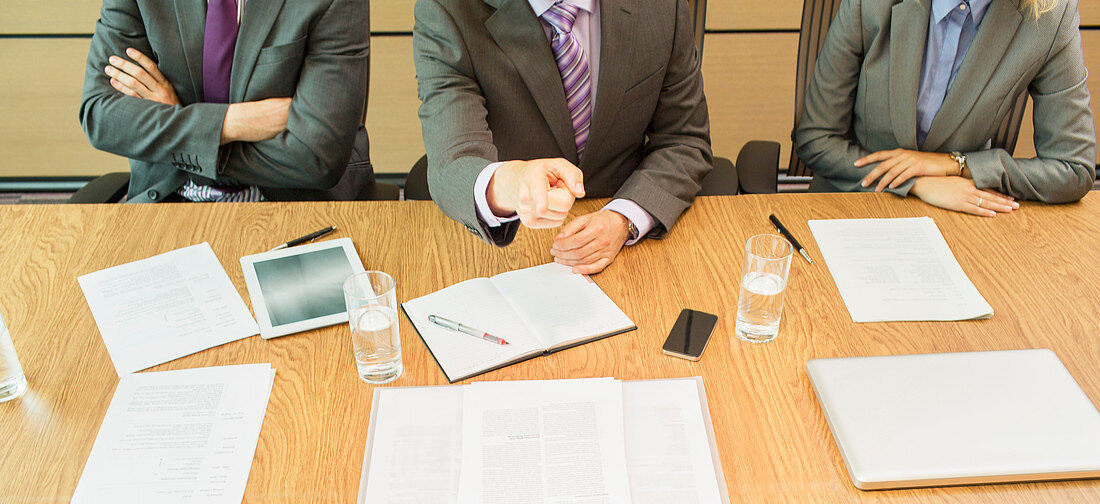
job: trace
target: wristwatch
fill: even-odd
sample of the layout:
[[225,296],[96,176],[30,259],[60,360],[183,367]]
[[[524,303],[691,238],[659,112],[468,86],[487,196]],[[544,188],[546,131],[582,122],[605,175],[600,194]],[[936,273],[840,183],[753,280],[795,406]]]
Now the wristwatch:
[[954,151],[949,153],[950,158],[958,163],[959,169],[958,176],[964,176],[968,168],[967,163],[966,156],[960,152]]
[[636,226],[633,221],[628,218],[626,218],[628,234],[629,238],[627,240],[639,238],[639,230]]

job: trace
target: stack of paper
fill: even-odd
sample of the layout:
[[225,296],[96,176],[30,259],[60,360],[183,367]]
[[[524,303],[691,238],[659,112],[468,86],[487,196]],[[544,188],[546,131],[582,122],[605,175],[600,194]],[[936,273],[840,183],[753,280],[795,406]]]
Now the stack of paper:
[[700,378],[624,382],[602,377],[598,379],[474,383],[466,386],[375,389],[369,437],[366,448],[359,502],[375,504],[396,502],[487,503],[541,502],[551,504],[582,503],[720,503],[729,501]]
[[145,259],[84,275],[78,279],[119,377],[209,348],[258,334],[258,327],[210,246],[206,242]]
[[963,271],[933,220],[922,218],[813,220],[808,223],[853,321],[858,322],[906,321],[949,321],[988,318],[994,312]]
[[111,503],[238,503],[242,501],[275,374],[270,364],[250,364],[124,375],[120,380],[71,501],[72,504]]

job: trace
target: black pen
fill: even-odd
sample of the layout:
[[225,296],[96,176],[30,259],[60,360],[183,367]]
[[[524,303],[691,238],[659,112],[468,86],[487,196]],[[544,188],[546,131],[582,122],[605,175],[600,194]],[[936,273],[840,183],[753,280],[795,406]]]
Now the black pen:
[[326,235],[336,230],[338,228],[335,225],[328,227],[298,238],[291,240],[272,249],[270,251],[278,250],[298,245],[309,242]]
[[801,245],[779,220],[773,213],[769,217],[770,221],[775,225],[778,230],[794,247],[799,253],[809,264],[813,264],[812,260]]

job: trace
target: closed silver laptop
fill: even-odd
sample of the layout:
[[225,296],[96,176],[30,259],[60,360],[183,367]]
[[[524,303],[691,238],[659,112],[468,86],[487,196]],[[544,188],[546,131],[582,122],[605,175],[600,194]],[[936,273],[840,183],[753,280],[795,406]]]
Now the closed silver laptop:
[[855,487],[865,490],[893,488],[1100,477],[1100,414],[1052,350],[1001,351],[824,359],[809,360],[806,370]]

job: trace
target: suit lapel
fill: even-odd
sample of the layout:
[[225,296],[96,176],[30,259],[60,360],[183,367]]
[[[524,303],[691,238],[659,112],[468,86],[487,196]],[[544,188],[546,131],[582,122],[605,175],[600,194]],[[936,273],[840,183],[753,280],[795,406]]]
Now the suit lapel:
[[634,34],[638,31],[631,27],[631,12],[626,8],[624,0],[601,0],[600,5],[601,25],[600,74],[595,76],[598,80],[590,136],[586,144],[586,157],[581,163],[587,165],[584,160],[599,160],[598,156],[593,155],[593,151],[600,148],[606,135],[613,129],[613,124],[620,106],[620,102],[627,85],[632,84],[624,79],[629,78],[630,72],[618,70],[631,68],[634,45]]
[[904,0],[892,7],[891,20],[890,49],[890,87],[889,91],[891,120],[896,140],[901,148],[917,150],[917,138],[916,107],[923,54],[923,48],[926,44],[931,5],[931,0]]
[[285,0],[246,0],[236,43],[230,85],[230,102],[236,102],[243,101],[259,52],[282,8]]
[[577,152],[572,125],[567,107],[562,80],[546,36],[527,0],[485,0],[491,5],[499,2],[499,8],[484,22],[487,30],[497,44],[517,69],[545,120],[549,126],[564,157],[572,162],[577,162]]
[[938,151],[960,126],[981,96],[1015,36],[1023,17],[1012,1],[992,1],[952,84],[947,92],[943,103],[932,123],[923,148],[928,151]]
[[202,68],[203,64],[203,45],[205,26],[206,0],[174,0],[175,7],[182,46],[184,56],[191,80],[191,87],[194,91],[194,96],[188,97],[194,102],[204,101]]

